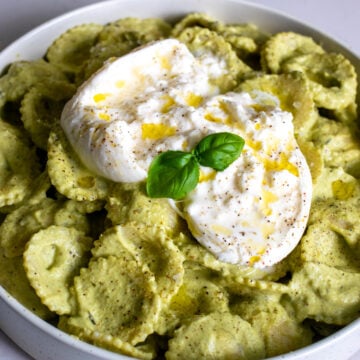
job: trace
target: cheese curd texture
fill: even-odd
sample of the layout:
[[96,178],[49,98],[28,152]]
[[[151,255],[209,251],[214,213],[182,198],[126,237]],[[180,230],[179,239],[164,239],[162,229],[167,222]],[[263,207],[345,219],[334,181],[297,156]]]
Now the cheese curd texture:
[[311,203],[312,187],[312,179],[305,159],[298,147],[293,134],[292,115],[275,107],[268,107],[258,110],[259,103],[246,93],[236,94],[220,95],[211,101],[211,113],[216,113],[216,108],[222,108],[217,114],[217,120],[227,122],[232,132],[239,134],[245,139],[245,145],[241,156],[221,173],[205,169],[198,185],[185,201],[183,209],[184,215],[193,234],[199,242],[217,256],[221,261],[263,268],[273,265],[288,255],[301,238],[307,223]]
[[242,155],[221,173],[202,166],[199,184],[182,202],[174,203],[186,220],[193,235],[199,242],[221,260],[226,262],[263,268],[276,264],[293,250],[303,234],[309,215],[312,191],[312,182],[309,168],[295,140],[291,114],[280,109],[273,98],[264,94],[233,93],[221,94],[209,79],[216,74],[226,71],[214,56],[198,60],[178,40],[166,39],[136,50],[121,58],[110,60],[79,89],[77,93],[66,105],[62,114],[61,124],[74,149],[87,167],[96,173],[115,182],[138,182],[146,179],[149,166],[154,157],[167,150],[191,151],[200,140],[207,135],[219,132],[232,132],[245,138],[245,146]]
[[169,39],[152,44],[118,59],[109,60],[105,66],[81,87],[73,99],[66,105],[61,118],[62,125],[72,145],[84,163],[96,173],[117,182],[135,182],[145,180],[148,168],[153,158],[161,152],[172,149],[189,149],[205,135],[209,133],[208,129],[201,128],[197,122],[201,117],[194,109],[205,98],[217,90],[209,84],[208,74],[194,58],[187,48],[176,40]]

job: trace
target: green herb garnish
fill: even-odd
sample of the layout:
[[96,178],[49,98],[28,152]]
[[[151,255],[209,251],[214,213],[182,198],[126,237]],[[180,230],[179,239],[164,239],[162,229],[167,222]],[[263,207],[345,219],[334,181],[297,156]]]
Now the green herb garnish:
[[184,198],[187,194],[195,188],[199,180],[200,170],[200,165],[213,168],[218,171],[222,171],[240,156],[242,150],[245,143],[244,139],[237,135],[226,132],[209,135],[202,139],[193,150],[192,152],[174,151],[167,151],[155,157],[150,166],[148,173],[146,188],[148,196],[154,198],[171,198],[177,200]]

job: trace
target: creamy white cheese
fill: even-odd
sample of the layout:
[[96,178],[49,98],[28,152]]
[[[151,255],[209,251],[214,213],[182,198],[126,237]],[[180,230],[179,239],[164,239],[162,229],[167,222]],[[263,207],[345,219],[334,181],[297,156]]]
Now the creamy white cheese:
[[214,172],[204,169],[204,175],[196,188],[185,200],[182,205],[182,212],[195,238],[222,261],[264,268],[275,264],[288,255],[298,242],[306,226],[310,209],[312,190],[312,182],[310,172],[305,159],[298,147],[293,134],[292,116],[276,107],[262,106],[247,94],[229,94],[215,97],[205,106],[213,115],[217,106],[216,121],[227,123],[229,130],[242,136],[245,140],[245,146],[242,155],[223,172]]
[[82,86],[63,111],[61,123],[70,142],[86,166],[98,174],[117,182],[136,182],[145,180],[150,163],[157,154],[169,150],[179,150],[190,151],[205,135],[224,131],[238,134],[246,140],[242,155],[224,171],[218,172],[202,167],[200,183],[178,206],[195,238],[222,261],[261,268],[273,265],[289,254],[299,241],[305,228],[310,208],[312,185],[309,169],[294,137],[291,114],[283,111],[276,105],[264,105],[269,102],[266,94],[260,94],[256,99],[246,93],[231,93],[219,95],[216,87],[209,80],[215,72],[222,73],[225,67],[214,58],[208,57],[200,61],[193,56],[184,45],[173,39],[168,39],[151,44],[118,59],[111,60]]
[[62,114],[61,123],[72,145],[84,163],[96,173],[114,181],[127,182],[140,181],[146,179],[148,166],[155,155],[169,149],[188,149],[209,131],[199,128],[196,122],[197,115],[193,114],[195,107],[201,103],[204,97],[214,94],[216,90],[214,86],[210,85],[208,75],[184,45],[175,40],[169,39],[152,44],[118,59],[108,61],[103,68],[87,81],[65,107]]

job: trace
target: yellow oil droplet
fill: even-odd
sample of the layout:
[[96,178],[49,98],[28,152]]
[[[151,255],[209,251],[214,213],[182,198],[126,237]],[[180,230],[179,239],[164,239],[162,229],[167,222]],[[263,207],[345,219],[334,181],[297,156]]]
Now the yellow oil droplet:
[[204,116],[205,120],[216,123],[225,124],[229,124],[231,120],[229,117],[224,118],[218,117],[211,113],[206,113]]
[[186,99],[185,100],[188,106],[197,107],[202,103],[203,99],[203,97],[199,95],[197,95],[193,93],[189,93],[186,97]]
[[229,108],[227,104],[225,104],[227,103],[223,101],[219,101],[219,107],[225,114],[229,116],[230,115],[229,110]]
[[266,252],[266,249],[264,248],[262,248],[257,251],[257,255],[255,255],[251,257],[250,257],[249,261],[249,265],[251,266],[255,263],[261,260],[261,256]]
[[126,83],[125,80],[118,80],[115,84],[117,88],[122,88],[124,87]]
[[288,159],[284,153],[281,153],[279,159],[275,160],[269,159],[264,159],[263,162],[264,166],[267,171],[279,171],[286,170],[295,176],[299,177],[299,171],[297,167],[294,164],[290,163]]
[[251,256],[249,260],[249,266],[251,266],[255,264],[257,262],[261,260],[261,257],[258,255],[253,255],[255,256]]
[[[261,231],[263,239],[267,239],[271,234],[273,234],[275,229],[273,224],[263,224],[261,227]],[[265,249],[262,251],[265,252]],[[259,253],[260,255],[260,252]]]
[[251,139],[246,139],[245,142],[247,146],[248,146],[252,149],[256,151],[258,151],[262,149],[262,145],[261,141],[255,141]]
[[110,115],[106,113],[99,113],[98,115],[99,119],[106,121],[110,121],[111,119]]
[[258,112],[263,112],[261,111],[265,112],[269,110],[269,105],[265,104],[261,104],[257,103],[256,104],[252,104],[251,106],[254,110]]
[[276,201],[278,200],[278,196],[272,192],[267,190],[262,189],[262,196],[263,200],[267,203],[271,203]]
[[[226,116],[223,122],[226,124],[233,124],[233,123],[232,119],[231,114],[227,105],[224,101],[220,101],[219,103],[219,107],[222,112],[223,110],[223,112]],[[239,127],[240,122],[236,122],[237,127]]]
[[142,138],[145,139],[150,139],[155,140],[162,139],[162,138],[174,135],[176,132],[176,128],[171,126],[166,125],[161,123],[144,123],[146,124],[142,124]]
[[176,103],[173,97],[172,97],[168,95],[164,95],[162,98],[163,102],[164,102],[161,108],[161,112],[164,113],[168,113],[170,110]]
[[216,123],[237,125],[236,126],[237,128],[239,123],[234,124],[232,121],[232,118],[229,112],[227,105],[222,101],[220,101],[218,105],[219,109],[221,110],[223,114],[215,115],[213,113],[209,112],[204,115],[204,118],[208,121]]
[[272,209],[269,207],[263,207],[262,210],[262,214],[263,212],[264,216],[270,216],[272,213]]
[[345,200],[349,199],[353,195],[355,188],[355,184],[351,182],[347,183],[341,180],[337,180],[332,182],[331,187],[332,185],[332,191],[335,198],[339,200]]
[[206,113],[204,117],[206,120],[211,122],[218,123],[222,123],[222,119],[219,118],[214,116],[212,113]]
[[261,128],[261,124],[260,123],[256,123],[254,126],[255,130],[260,130]]
[[[264,190],[263,188],[261,196],[262,203],[261,209],[264,215],[267,216],[271,215],[272,214],[272,210],[270,206],[270,204],[278,200],[278,199],[277,195],[271,192],[272,191]],[[265,229],[264,227],[264,231],[267,231],[270,229]],[[268,235],[269,235],[268,233],[265,237]]]
[[172,66],[168,58],[163,56],[161,57],[160,58],[160,64],[162,68],[167,70],[171,70]]
[[104,100],[112,94],[108,93],[98,93],[93,96],[93,100],[97,103],[104,101]]
[[213,224],[212,226],[211,224],[211,229],[215,232],[219,234],[226,235],[224,236],[229,236],[233,233],[231,229],[225,227],[219,224]]
[[212,170],[206,173],[202,171],[200,171],[200,173],[199,182],[203,182],[210,181],[214,179],[216,175],[216,171],[214,170]]

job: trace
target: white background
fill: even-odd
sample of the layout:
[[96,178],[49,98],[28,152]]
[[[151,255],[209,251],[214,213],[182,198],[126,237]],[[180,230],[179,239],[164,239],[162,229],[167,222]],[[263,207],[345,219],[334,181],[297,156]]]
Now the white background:
[[[336,39],[360,57],[360,31],[359,27],[360,13],[360,0],[249,0],[249,1],[267,6],[279,10],[312,26]],[[1,4],[0,21],[0,50],[22,35],[36,26],[50,19],[73,9],[97,2],[99,0],[0,0]],[[0,360],[29,360],[30,358],[25,354],[0,331]],[[353,360],[360,360],[360,351],[350,359]],[[342,358],[339,354],[339,360],[351,360]],[[324,353],[324,360],[327,358]]]

